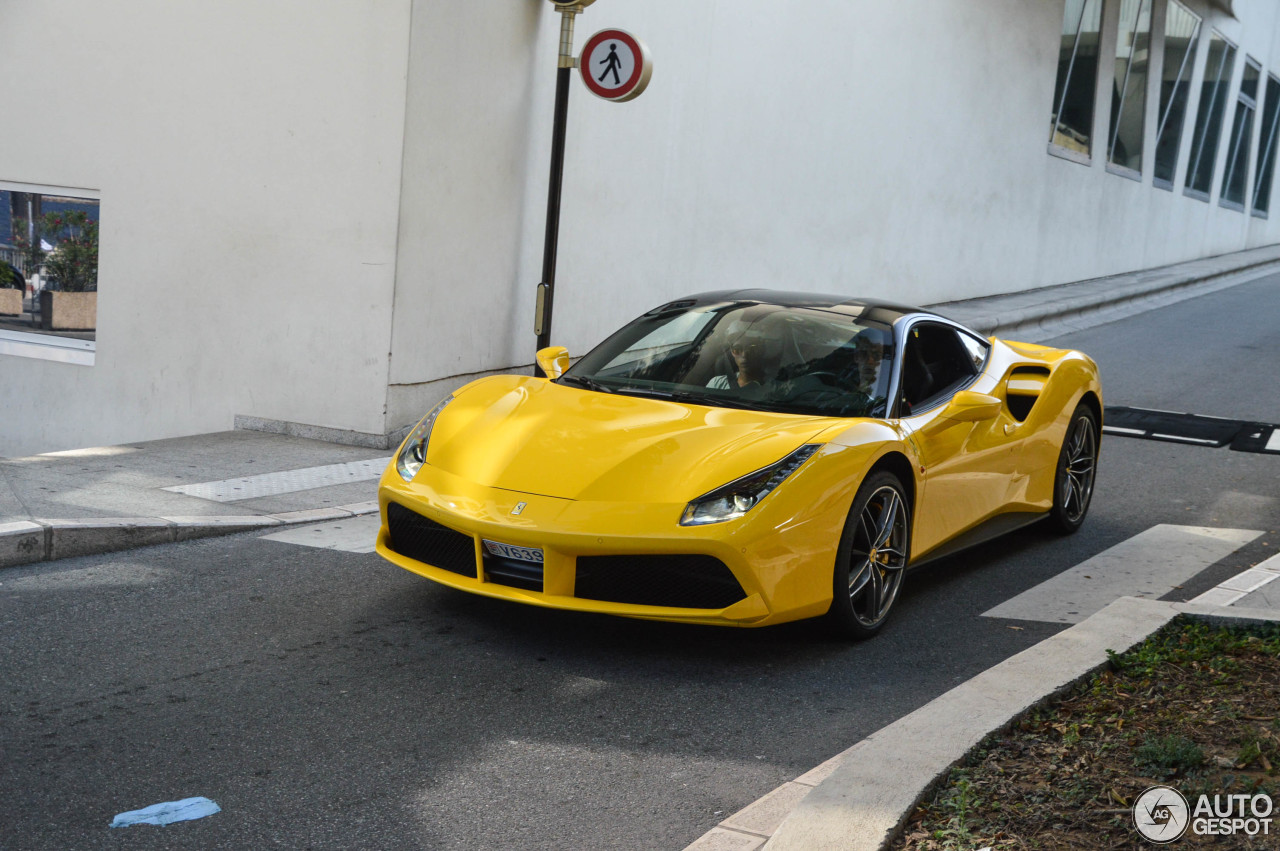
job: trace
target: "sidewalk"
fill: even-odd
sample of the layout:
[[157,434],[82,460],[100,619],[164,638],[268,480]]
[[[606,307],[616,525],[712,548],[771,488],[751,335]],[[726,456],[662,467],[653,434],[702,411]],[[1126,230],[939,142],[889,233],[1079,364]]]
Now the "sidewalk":
[[320,521],[377,512],[376,483],[390,456],[375,450],[268,433],[236,431],[119,446],[82,449],[0,461],[0,567],[103,552],[282,525]]
[[[29,563],[290,524],[309,523],[377,512],[376,481],[391,456],[386,452],[278,434],[236,431],[0,460],[0,568]],[[1128,598],[991,669],[740,811],[689,847],[700,851],[772,849],[880,849],[934,782],[980,740],[1028,706],[1082,678],[1106,661],[1106,650],[1123,651],[1179,614],[1280,621],[1280,582],[1245,587],[1256,581],[1280,578],[1279,557],[1222,586],[1199,602],[1181,605]],[[983,332],[1036,342],[1280,271],[1280,245],[1168,267],[1028,292],[934,305],[935,310]]]

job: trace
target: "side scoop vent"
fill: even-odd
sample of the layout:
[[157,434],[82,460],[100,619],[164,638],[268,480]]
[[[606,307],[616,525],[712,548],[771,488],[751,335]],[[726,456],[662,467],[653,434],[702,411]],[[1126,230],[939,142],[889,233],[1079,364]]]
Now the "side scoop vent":
[[1006,405],[1012,417],[1021,422],[1027,418],[1044,389],[1050,373],[1048,367],[1034,366],[1020,366],[1012,369],[1007,380],[1006,389]]

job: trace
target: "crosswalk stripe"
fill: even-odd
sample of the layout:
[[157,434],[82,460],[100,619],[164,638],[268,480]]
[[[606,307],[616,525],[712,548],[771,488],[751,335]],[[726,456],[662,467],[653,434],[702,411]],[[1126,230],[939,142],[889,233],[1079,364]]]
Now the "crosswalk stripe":
[[1261,531],[1170,525],[1157,525],[1008,600],[983,614],[988,617],[1057,623],[1079,623],[1122,595],[1158,599],[1213,564],[1261,535]]
[[389,462],[389,456],[373,459],[276,472],[210,482],[167,487],[163,490],[214,501],[230,502],[284,494],[334,485],[373,480],[379,478]]
[[297,527],[261,536],[263,540],[355,553],[374,553],[376,539],[380,526],[380,515],[372,514],[312,525]]

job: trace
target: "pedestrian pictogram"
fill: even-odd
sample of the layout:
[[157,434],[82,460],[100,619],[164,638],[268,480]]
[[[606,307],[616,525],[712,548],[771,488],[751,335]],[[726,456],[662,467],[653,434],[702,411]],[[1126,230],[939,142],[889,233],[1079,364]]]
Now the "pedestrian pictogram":
[[643,42],[626,32],[618,29],[607,29],[593,35],[585,44],[579,59],[580,68],[584,82],[591,92],[604,99],[619,102],[631,100],[643,92],[649,81],[652,71],[652,65],[648,51]]
[[609,54],[605,59],[601,60],[607,67],[597,80],[603,82],[608,74],[612,73],[614,78],[614,86],[617,87],[621,85],[621,80],[617,70],[621,62],[617,54],[617,46],[616,42],[611,42],[609,48]]

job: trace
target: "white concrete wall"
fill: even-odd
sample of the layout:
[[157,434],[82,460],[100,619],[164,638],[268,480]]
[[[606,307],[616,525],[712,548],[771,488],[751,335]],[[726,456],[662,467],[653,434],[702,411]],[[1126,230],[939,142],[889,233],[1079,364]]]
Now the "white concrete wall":
[[5,115],[0,180],[94,189],[101,193],[100,298],[96,364],[86,367],[0,355],[0,454],[6,455],[229,429],[236,414],[383,433],[408,48],[409,0],[292,0],[179,3],[150,0],[106,4],[85,0],[7,0],[0,10],[0,114]]
[[527,239],[541,244],[542,210],[532,215],[526,203],[541,176],[544,205],[546,158],[535,164],[530,154],[549,131],[556,34],[545,26],[558,18],[547,0],[486,0],[465,4],[417,0],[414,4],[404,142],[404,166],[390,384],[388,429],[410,424],[460,380],[440,380],[532,361],[532,308],[524,309],[521,288],[531,293],[539,280],[540,260],[529,268],[522,250]]

